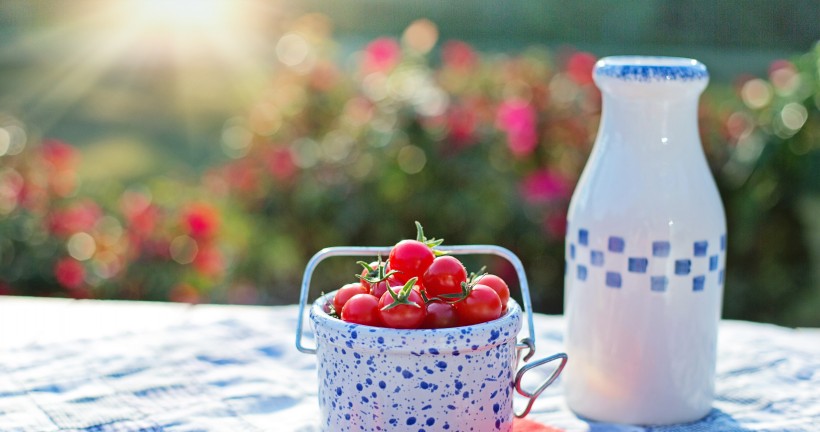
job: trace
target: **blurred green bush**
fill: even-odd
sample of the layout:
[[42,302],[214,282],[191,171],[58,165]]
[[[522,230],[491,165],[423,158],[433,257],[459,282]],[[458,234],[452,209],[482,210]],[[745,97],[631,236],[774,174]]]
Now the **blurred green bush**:
[[[590,77],[595,58],[583,52],[530,49],[516,55],[481,54],[462,41],[447,41],[437,47],[437,30],[429,20],[414,21],[400,40],[383,38],[372,41],[347,65],[332,61],[334,40],[321,24],[305,18],[276,43],[281,66],[269,79],[269,87],[246,112],[226,122],[221,141],[230,159],[198,176],[161,176],[139,184],[83,183],[76,173],[81,154],[70,145],[51,139],[35,145],[10,133],[25,128],[11,119],[0,119],[8,139],[0,163],[0,294],[271,304],[295,302],[304,264],[315,251],[330,245],[387,245],[414,234],[413,221],[420,220],[429,234],[445,238],[447,244],[494,243],[512,249],[523,259],[538,312],[562,312],[563,244],[567,203],[594,140],[600,113],[600,96]],[[820,325],[820,288],[815,270],[820,250],[820,83],[818,47],[796,60],[773,63],[768,78],[740,77],[731,85],[712,84],[702,99],[700,118],[704,148],[719,184],[729,219],[729,243],[724,316],[794,325]],[[347,262],[330,262],[316,280],[316,291],[334,289],[358,271]],[[503,263],[491,262],[491,271],[511,275]]]

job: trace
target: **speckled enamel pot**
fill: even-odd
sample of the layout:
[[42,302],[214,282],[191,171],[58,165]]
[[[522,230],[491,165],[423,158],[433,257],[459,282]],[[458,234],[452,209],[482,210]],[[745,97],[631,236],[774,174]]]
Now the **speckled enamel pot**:
[[330,316],[324,310],[333,293],[318,298],[310,310],[310,321],[314,330],[319,380],[319,398],[323,431],[335,432],[350,431],[512,431],[514,379],[516,372],[516,338],[522,326],[522,312],[518,304],[511,300],[506,314],[495,321],[472,326],[430,330],[404,330],[373,327],[347,323]]

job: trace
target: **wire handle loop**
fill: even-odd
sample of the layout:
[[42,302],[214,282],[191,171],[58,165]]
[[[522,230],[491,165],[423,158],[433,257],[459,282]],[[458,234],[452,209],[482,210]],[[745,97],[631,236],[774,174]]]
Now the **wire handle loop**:
[[[518,418],[523,418],[529,413],[535,400],[539,397],[542,392],[555,381],[560,374],[567,363],[568,357],[565,353],[559,353],[549,357],[535,361],[522,367],[516,374],[514,384],[517,392],[528,399],[526,407],[521,413],[513,413]],[[522,388],[522,378],[528,371],[541,366],[552,362],[559,359],[561,360],[560,364],[544,382],[532,393],[527,391]]]

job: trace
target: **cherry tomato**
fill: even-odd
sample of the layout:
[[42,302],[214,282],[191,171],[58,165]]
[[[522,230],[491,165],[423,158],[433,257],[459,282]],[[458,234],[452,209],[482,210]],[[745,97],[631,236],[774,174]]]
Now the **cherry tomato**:
[[460,325],[471,325],[494,320],[500,317],[502,312],[501,300],[495,290],[485,285],[480,284],[476,284],[464,299],[454,304]]
[[345,304],[341,311],[340,317],[344,321],[359,324],[373,326],[379,326],[383,325],[379,311],[379,301],[376,297],[369,294],[357,294],[350,298]]
[[348,300],[355,295],[360,294],[365,294],[369,291],[360,283],[351,283],[343,286],[338,290],[333,299],[333,306],[337,313],[340,313],[343,307]]
[[[400,304],[388,309],[388,307],[396,301],[391,294],[386,291],[379,300],[378,306],[382,321],[387,327],[401,329],[409,329],[420,328],[425,319],[427,313],[424,302],[419,292],[412,288],[409,292],[406,300],[414,304]],[[391,287],[391,290],[395,293],[399,292],[401,288]]]
[[393,247],[389,255],[389,265],[390,269],[399,272],[396,276],[399,280],[407,281],[416,276],[420,281],[427,268],[433,263],[435,256],[432,249],[424,243],[416,240],[402,240]]
[[488,286],[494,290],[498,294],[502,304],[502,313],[506,311],[508,302],[510,298],[510,291],[505,281],[496,275],[488,274],[477,279],[477,283]]
[[[366,268],[362,270],[361,277],[361,284],[366,288],[372,292],[372,284],[364,278],[378,278],[378,268],[380,264],[379,261],[374,261],[369,264],[370,268],[375,269],[371,271]],[[382,262],[380,266],[384,266],[384,262]]]
[[403,282],[392,276],[385,281],[380,282],[376,284],[371,284],[370,294],[371,294],[380,299],[386,291],[388,286],[393,287],[397,287],[401,288],[406,282],[406,281]]
[[426,305],[427,311],[427,315],[423,324],[422,327],[430,329],[454,327],[458,325],[458,318],[455,309],[453,305],[442,301],[435,300],[430,302]]
[[433,262],[428,268],[422,277],[424,288],[428,298],[438,297],[444,294],[462,294],[462,289],[461,284],[467,282],[467,273],[462,263],[456,257],[444,255],[444,256],[436,257]]

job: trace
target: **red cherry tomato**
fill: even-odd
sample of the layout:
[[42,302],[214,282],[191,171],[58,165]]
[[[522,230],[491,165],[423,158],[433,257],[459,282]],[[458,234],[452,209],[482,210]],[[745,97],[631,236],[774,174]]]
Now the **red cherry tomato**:
[[415,276],[420,280],[427,269],[434,261],[435,256],[431,248],[422,242],[415,240],[402,240],[393,247],[389,255],[389,269],[399,272],[396,276],[399,280],[407,281]]
[[[364,278],[375,278],[378,276],[378,272],[379,262],[377,261],[373,261],[368,265],[375,270],[371,271],[367,269],[363,269],[361,273],[361,285],[370,290],[373,285]],[[384,264],[382,261],[381,265],[383,266]]]
[[[391,308],[387,309],[388,306],[394,303],[394,299],[389,292],[385,292],[380,299],[378,305],[381,318],[384,323],[387,327],[401,329],[409,329],[420,328],[427,314],[425,304],[418,290],[412,289],[406,299],[413,304],[399,304]],[[392,290],[397,293],[401,289],[393,287]]]
[[454,304],[455,309],[459,320],[459,325],[471,325],[494,320],[500,317],[502,312],[501,300],[495,290],[485,285],[477,284],[472,289],[465,299]]
[[477,279],[477,283],[488,286],[494,290],[498,294],[502,304],[502,312],[506,311],[508,302],[510,298],[510,291],[508,286],[504,280],[497,276],[492,274],[487,274]]
[[424,288],[428,298],[438,297],[444,294],[462,294],[462,289],[461,284],[467,282],[467,273],[462,263],[456,258],[452,256],[441,256],[435,258],[422,277]]
[[401,288],[407,281],[403,282],[392,276],[385,281],[380,282],[376,284],[371,284],[370,294],[371,294],[380,299],[386,291],[388,286],[393,287],[397,287]]
[[427,315],[422,327],[430,329],[441,328],[448,328],[458,326],[458,318],[454,307],[452,304],[435,300],[426,305],[427,311]]
[[340,312],[347,301],[355,295],[360,294],[365,294],[369,291],[359,283],[351,283],[343,286],[338,290],[333,299],[333,306],[337,313],[341,313]]
[[375,297],[369,294],[357,294],[350,298],[345,304],[341,311],[340,317],[344,321],[359,324],[373,326],[382,326],[381,317],[379,311],[379,300]]

